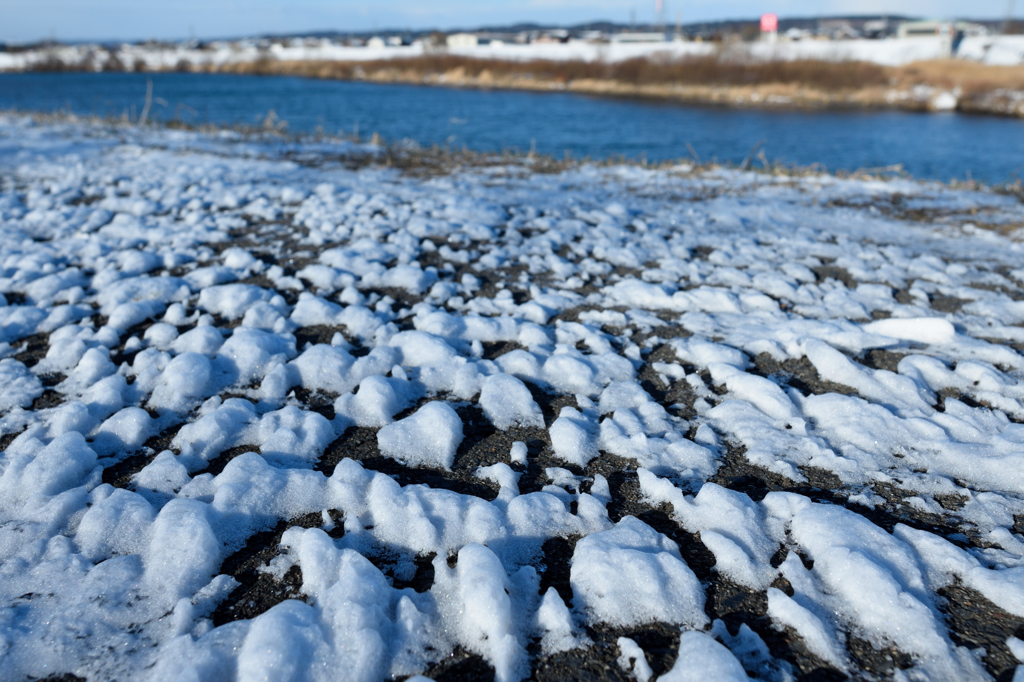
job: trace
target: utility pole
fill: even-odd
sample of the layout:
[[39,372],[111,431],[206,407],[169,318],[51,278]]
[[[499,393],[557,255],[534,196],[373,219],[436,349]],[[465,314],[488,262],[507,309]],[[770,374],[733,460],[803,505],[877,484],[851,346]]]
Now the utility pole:
[[1001,34],[1005,35],[1009,33],[1013,21],[1014,7],[1014,0],[1008,0],[1008,5],[1007,10],[1006,17],[1003,23]]

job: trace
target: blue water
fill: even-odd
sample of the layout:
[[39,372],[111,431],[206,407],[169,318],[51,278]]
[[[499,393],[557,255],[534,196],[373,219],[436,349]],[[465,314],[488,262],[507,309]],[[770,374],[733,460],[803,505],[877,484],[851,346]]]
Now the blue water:
[[898,112],[818,112],[735,110],[646,101],[597,98],[570,94],[467,90],[311,80],[297,78],[185,74],[123,74],[29,73],[0,75],[0,109],[59,110],[107,116],[138,115],[144,103],[147,78],[153,78],[155,103],[151,117],[161,120],[177,118],[194,123],[259,124],[271,109],[295,132],[358,132],[364,138],[377,131],[388,141],[414,140],[422,145],[438,144],[488,151],[531,149],[556,156],[645,158],[652,161],[691,157],[691,150],[703,160],[740,163],[758,142],[767,159],[797,165],[819,164],[828,170],[874,168],[900,164],[915,177],[944,180],[971,178],[998,184],[1024,175],[1024,120],[954,114],[917,114]]

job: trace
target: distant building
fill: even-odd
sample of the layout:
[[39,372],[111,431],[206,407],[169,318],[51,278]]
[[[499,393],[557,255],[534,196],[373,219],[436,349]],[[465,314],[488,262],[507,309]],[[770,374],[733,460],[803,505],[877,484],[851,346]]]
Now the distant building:
[[849,21],[842,19],[827,19],[818,21],[818,35],[831,40],[851,39],[859,37],[859,32],[853,27]]
[[588,30],[583,32],[579,35],[579,39],[587,42],[598,43],[603,43],[608,41],[608,37],[604,32],[597,30]]
[[949,29],[949,23],[935,20],[926,20],[922,21],[913,21],[903,22],[898,26],[897,33],[897,37],[902,38],[932,36],[948,33]]
[[890,22],[886,19],[870,20],[865,22],[862,29],[863,34],[865,38],[874,39],[880,39],[889,36],[891,32]]
[[988,31],[983,25],[961,21],[924,20],[904,22],[897,27],[897,37],[902,38],[932,36],[940,36],[947,37],[957,34],[961,36],[968,35],[986,35]]
[[630,32],[628,33],[621,33],[612,35],[610,40],[614,43],[660,43],[666,41],[665,34],[660,32]]
[[533,42],[540,43],[564,43],[569,41],[570,35],[568,31],[563,29],[556,29],[543,32],[533,40]]
[[955,24],[956,31],[961,32],[966,36],[985,36],[990,35],[989,29],[984,25],[976,23],[958,21]]
[[477,35],[469,33],[457,33],[446,36],[446,45],[450,48],[470,48],[478,46],[479,42],[479,39]]
[[383,38],[375,36],[367,40],[366,45],[367,49],[368,48],[378,49],[386,47],[387,44]]
[[794,42],[804,40],[812,39],[814,36],[813,32],[809,30],[795,27],[793,27],[782,33],[782,39],[786,41],[792,41]]

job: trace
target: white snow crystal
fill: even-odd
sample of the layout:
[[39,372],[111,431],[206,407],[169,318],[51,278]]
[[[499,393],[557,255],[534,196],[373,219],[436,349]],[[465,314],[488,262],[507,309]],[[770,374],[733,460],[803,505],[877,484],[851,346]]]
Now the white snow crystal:
[[19,361],[9,358],[0,359],[0,383],[5,388],[0,395],[0,413],[4,413],[16,406],[24,408],[30,407],[35,399],[43,394],[43,386],[39,379],[35,376]]
[[528,457],[528,450],[526,444],[517,440],[512,445],[510,452],[510,460],[515,464],[526,464]]
[[459,551],[453,577],[442,579],[443,583],[453,582],[453,603],[450,608],[458,610],[458,630],[460,641],[469,649],[484,656],[495,669],[495,679],[501,682],[516,682],[527,674],[527,654],[515,631],[512,605],[509,594],[511,588],[509,579],[497,557],[487,548],[478,544],[468,544]]
[[891,318],[883,320],[878,320],[864,325],[864,330],[869,333],[876,334],[902,340],[906,340],[938,345],[951,343],[955,338],[956,332],[953,326],[949,321],[939,318]]
[[335,436],[334,429],[325,417],[315,412],[301,410],[294,406],[288,406],[283,409],[266,414],[251,429],[253,434],[243,436],[243,440],[253,441],[260,446],[261,452],[266,460],[282,466],[293,466],[308,463],[319,457]]
[[637,682],[647,682],[653,676],[653,672],[647,660],[643,649],[632,639],[625,637],[618,637],[617,642],[620,652],[617,662],[624,672],[630,673]]
[[283,312],[287,307],[283,298],[279,295],[265,289],[249,284],[226,284],[206,288],[201,290],[198,304],[202,309],[230,320],[242,318],[251,307],[260,302],[268,303]]
[[463,438],[463,424],[455,410],[444,401],[431,401],[408,417],[384,427],[376,434],[381,453],[409,466],[449,469],[453,463],[456,451]]
[[81,519],[75,539],[85,557],[93,561],[100,561],[116,554],[141,554],[149,544],[151,529],[156,513],[146,500],[134,492],[118,489],[111,492],[108,496],[92,505]]
[[224,343],[223,335],[213,326],[198,326],[178,336],[170,344],[170,348],[179,353],[195,352],[213,358]]
[[667,682],[701,682],[712,679],[724,682],[745,682],[750,679],[740,664],[728,649],[704,633],[692,631],[681,634],[677,660],[673,668],[658,679]]
[[846,670],[845,656],[836,641],[834,631],[809,609],[776,588],[769,587],[767,591],[768,601],[768,615],[779,628],[790,627],[799,634],[804,643],[812,653],[841,671]]
[[597,620],[615,626],[628,626],[651,622],[665,622],[701,628],[708,620],[703,610],[705,598],[698,579],[680,557],[675,543],[635,518],[627,515],[613,529],[591,534],[577,542],[573,555],[570,579],[576,603]]
[[11,506],[33,494],[52,496],[84,483],[87,475],[93,471],[97,463],[96,453],[88,446],[83,436],[76,432],[70,432],[56,438],[45,446],[34,440],[6,457],[6,466],[0,479],[0,507]]
[[549,429],[552,445],[555,455],[566,462],[580,466],[585,466],[588,462],[599,454],[591,422],[578,411],[570,407],[563,407],[559,416]]
[[101,424],[93,435],[93,449],[102,456],[131,453],[140,448],[150,436],[154,435],[156,430],[152,417],[143,409],[136,407],[126,407],[113,415]]
[[189,482],[190,478],[186,468],[171,451],[165,450],[157,455],[154,459],[132,478],[137,487],[166,493],[174,493]]
[[310,347],[289,364],[297,371],[299,383],[305,388],[312,391],[327,391],[338,394],[348,393],[358,382],[351,376],[350,371],[355,360],[345,349],[335,346],[317,344]]
[[212,578],[220,564],[222,547],[210,525],[208,517],[208,506],[195,500],[175,499],[167,503],[157,516],[153,524],[151,539],[144,556],[147,582],[173,602],[184,597],[190,597]]
[[479,401],[480,407],[488,418],[498,429],[505,430],[515,426],[544,428],[544,421],[542,413],[525,384],[515,377],[507,374],[495,374],[484,380]]
[[549,655],[579,647],[583,642],[575,632],[571,614],[562,599],[554,588],[550,587],[544,595],[536,614],[537,622],[537,628],[542,637],[541,645],[544,652]]
[[376,375],[371,375],[362,380],[359,384],[357,393],[350,393],[340,396],[334,406],[337,414],[351,419],[356,425],[364,427],[381,427],[392,423],[394,415],[404,409],[417,394],[415,388],[409,385],[408,381]]

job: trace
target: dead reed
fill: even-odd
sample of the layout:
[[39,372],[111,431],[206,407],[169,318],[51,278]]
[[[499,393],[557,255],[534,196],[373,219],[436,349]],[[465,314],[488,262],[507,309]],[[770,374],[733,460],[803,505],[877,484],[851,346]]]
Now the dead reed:
[[892,77],[887,68],[876,64],[853,61],[836,62],[819,60],[761,61],[728,58],[715,55],[687,57],[678,59],[638,58],[612,63],[604,62],[535,60],[522,62],[492,59],[481,59],[445,54],[435,54],[403,59],[361,62],[280,62],[268,59],[223,67],[230,72],[266,75],[301,75],[318,78],[347,80],[369,78],[376,74],[395,72],[420,78],[455,73],[467,79],[526,79],[563,84],[579,80],[610,81],[633,85],[715,85],[732,86],[774,84],[790,84],[830,91],[844,91],[888,84]]

